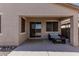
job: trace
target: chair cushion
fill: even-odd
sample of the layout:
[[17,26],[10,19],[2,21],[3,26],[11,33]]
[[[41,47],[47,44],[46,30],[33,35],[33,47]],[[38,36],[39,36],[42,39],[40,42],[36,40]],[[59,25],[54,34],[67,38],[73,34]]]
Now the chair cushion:
[[50,33],[50,37],[56,39],[60,39],[59,32],[52,32],[54,33]]

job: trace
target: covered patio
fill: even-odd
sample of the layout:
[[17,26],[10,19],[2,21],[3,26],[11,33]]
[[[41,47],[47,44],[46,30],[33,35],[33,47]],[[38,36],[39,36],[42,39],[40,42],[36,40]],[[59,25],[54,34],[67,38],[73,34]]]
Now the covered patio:
[[[61,24],[62,21],[66,20],[66,19],[70,19],[70,35],[69,36],[71,37],[69,38],[69,43],[70,45],[77,46],[79,45],[79,42],[78,42],[78,14],[75,15],[74,16],[69,16],[67,15],[67,16],[20,16],[20,21],[22,21],[23,18],[25,20],[25,32],[26,34],[21,34],[20,38],[22,38],[21,40],[23,40],[23,37],[27,37],[27,40],[29,39],[30,40],[32,39],[35,41],[35,40],[42,39],[42,40],[45,39],[46,40],[48,39],[48,35],[49,33],[53,33],[54,32],[55,33],[55,32],[59,32],[62,35],[62,33],[61,33],[61,26],[62,24]],[[58,30],[55,31],[47,31],[46,27],[47,27],[47,24],[45,23],[50,22],[51,23],[51,22],[58,22],[58,26],[56,26],[56,27],[54,26],[55,27],[54,30],[58,28]],[[40,23],[41,27],[40,27],[40,32],[37,33],[33,32],[34,30],[31,30],[30,26],[31,26],[31,23]],[[50,25],[49,27],[51,27],[50,29],[53,28]],[[39,26],[36,27],[39,28]],[[37,35],[36,37],[35,35]],[[35,25],[33,24],[33,25]],[[39,31],[37,30],[37,31]],[[34,35],[32,36],[32,35]],[[34,39],[36,39],[34,40]],[[37,24],[38,25],[38,24]],[[22,29],[22,28],[21,28]],[[21,30],[20,30],[21,31]],[[33,33],[33,34],[32,33]],[[35,34],[34,33],[35,33]],[[26,39],[26,38],[25,39]]]

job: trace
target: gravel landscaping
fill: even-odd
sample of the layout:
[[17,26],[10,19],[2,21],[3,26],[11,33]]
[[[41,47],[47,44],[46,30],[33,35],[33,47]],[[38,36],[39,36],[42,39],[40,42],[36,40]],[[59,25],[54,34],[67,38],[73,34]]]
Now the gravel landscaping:
[[5,52],[1,51],[0,52],[0,56],[6,56],[12,51],[3,51]]
[[15,46],[0,46],[0,56],[7,56],[10,52],[16,48]]

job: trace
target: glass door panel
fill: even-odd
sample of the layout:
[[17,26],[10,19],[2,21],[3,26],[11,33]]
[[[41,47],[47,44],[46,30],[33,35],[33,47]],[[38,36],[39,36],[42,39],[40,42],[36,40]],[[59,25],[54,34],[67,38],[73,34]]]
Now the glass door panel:
[[41,37],[41,22],[30,22],[30,37]]

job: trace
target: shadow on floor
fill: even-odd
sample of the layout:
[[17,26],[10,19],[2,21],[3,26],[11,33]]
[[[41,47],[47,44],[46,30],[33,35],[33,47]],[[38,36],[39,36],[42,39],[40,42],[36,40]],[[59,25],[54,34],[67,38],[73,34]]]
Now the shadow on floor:
[[74,47],[68,44],[54,44],[51,42],[47,40],[27,40],[27,41],[15,49],[13,50],[16,51],[43,51],[56,52],[79,52],[79,47]]

